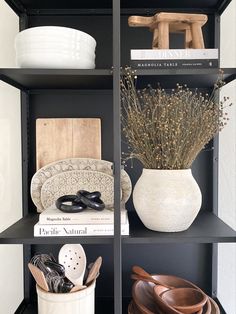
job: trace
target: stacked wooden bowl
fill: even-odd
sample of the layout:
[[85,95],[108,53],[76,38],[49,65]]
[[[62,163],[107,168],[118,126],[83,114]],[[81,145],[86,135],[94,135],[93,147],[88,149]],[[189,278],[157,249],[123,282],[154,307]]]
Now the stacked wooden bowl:
[[[179,277],[168,275],[152,275],[152,278],[163,284],[163,286],[141,279],[134,282],[132,289],[132,301],[129,306],[128,311],[129,314],[220,314],[219,308],[215,301],[209,297],[198,287],[194,284],[186,280]],[[165,288],[170,285],[171,289]]]

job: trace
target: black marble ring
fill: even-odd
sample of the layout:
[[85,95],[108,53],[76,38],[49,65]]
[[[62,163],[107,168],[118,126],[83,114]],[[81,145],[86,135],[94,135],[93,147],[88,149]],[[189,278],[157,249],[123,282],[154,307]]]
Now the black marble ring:
[[[87,205],[83,203],[84,202],[78,200],[77,195],[66,195],[59,197],[56,201],[56,207],[60,210],[67,213],[75,213],[83,211],[85,208],[86,210]],[[63,204],[67,202],[71,202],[71,205],[65,204]]]

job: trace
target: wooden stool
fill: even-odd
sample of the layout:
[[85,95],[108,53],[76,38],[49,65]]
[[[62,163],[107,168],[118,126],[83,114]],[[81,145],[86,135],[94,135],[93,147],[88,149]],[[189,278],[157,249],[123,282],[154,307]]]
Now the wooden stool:
[[184,32],[185,36],[185,48],[205,49],[204,42],[202,31],[202,26],[208,21],[207,15],[199,14],[172,13],[160,12],[151,17],[135,16],[130,16],[128,20],[129,26],[134,27],[147,27],[153,32],[153,36],[152,49],[169,49],[169,33],[173,33]]

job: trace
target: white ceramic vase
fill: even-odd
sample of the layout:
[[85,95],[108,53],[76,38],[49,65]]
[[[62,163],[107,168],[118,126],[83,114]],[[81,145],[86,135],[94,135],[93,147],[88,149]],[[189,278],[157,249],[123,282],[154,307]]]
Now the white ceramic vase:
[[192,174],[191,169],[171,170],[143,169],[143,173],[135,185],[133,193],[133,203],[139,217],[145,226],[149,229],[162,232],[178,232],[188,229],[196,217],[201,207],[202,197],[200,189]]

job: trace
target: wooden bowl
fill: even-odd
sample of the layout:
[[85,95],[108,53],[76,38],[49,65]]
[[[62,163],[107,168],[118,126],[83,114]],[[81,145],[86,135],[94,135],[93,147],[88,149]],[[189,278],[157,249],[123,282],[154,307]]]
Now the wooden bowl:
[[220,310],[216,302],[211,298],[209,298],[211,305],[211,314],[220,314]]
[[[168,275],[153,275],[153,279],[154,277],[157,281],[158,280],[164,284],[177,288],[194,288],[204,293],[202,290],[192,283],[186,280],[179,277]],[[155,294],[153,290],[154,299],[157,304],[157,305],[160,310],[166,314],[182,314],[181,312],[166,304],[162,299],[160,295],[161,293],[157,285],[155,288]],[[211,314],[211,305],[209,300],[208,300],[203,309],[203,314]],[[197,314],[201,314],[200,310]]]
[[163,301],[167,303],[168,305],[185,314],[192,314],[197,312],[201,310],[207,301],[208,297],[203,293],[199,290],[192,288],[176,288],[174,289],[165,291],[160,295]]
[[[133,284],[132,291],[133,302],[137,309],[137,314],[154,314],[158,313],[173,314],[183,314],[175,309],[174,308],[170,310],[166,303],[160,298],[160,302],[157,302],[157,295],[154,299],[153,287],[154,288],[156,284],[141,281],[140,279]],[[179,277],[167,275],[153,275],[153,279],[154,278],[163,282],[164,284],[171,285],[178,288],[181,287],[186,287],[195,288],[201,291],[203,291],[192,283]],[[208,300],[203,309],[203,314],[211,314],[211,304],[209,300]],[[163,292],[163,288],[161,289],[159,288],[159,293]],[[201,314],[200,310],[197,314]],[[156,286],[157,288],[161,286]]]
[[156,286],[152,283],[145,282],[140,280],[138,280],[133,284],[132,291],[133,302],[134,304],[137,308],[140,313],[141,314],[156,314],[157,312],[157,306],[153,297],[153,287]]

